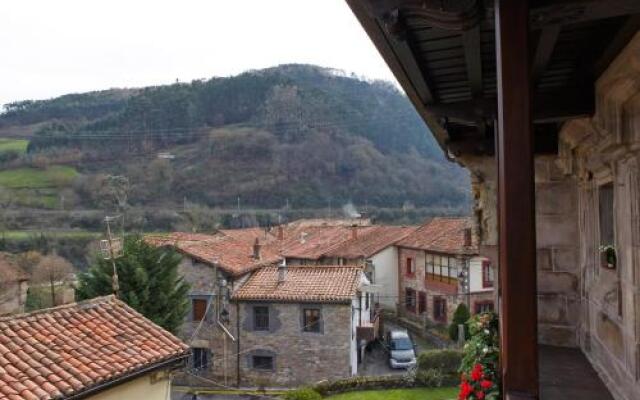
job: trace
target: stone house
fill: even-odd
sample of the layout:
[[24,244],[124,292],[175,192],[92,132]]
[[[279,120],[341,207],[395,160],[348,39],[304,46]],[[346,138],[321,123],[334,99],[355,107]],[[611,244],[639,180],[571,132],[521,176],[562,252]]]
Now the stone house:
[[256,270],[231,297],[240,316],[236,349],[238,368],[237,384],[244,385],[296,386],[327,379],[336,379],[356,375],[364,352],[363,332],[369,327],[370,303],[362,293],[368,282],[361,268],[350,266],[287,266],[283,264],[277,267],[266,267]]
[[145,238],[147,242],[156,246],[169,246],[184,255],[178,271],[190,285],[189,300],[191,307],[177,335],[191,347],[192,356],[183,375],[177,378],[181,382],[203,385],[203,381],[198,378],[213,379],[228,383],[235,375],[234,352],[237,333],[236,312],[229,302],[231,294],[239,288],[250,272],[264,266],[274,265],[282,259],[259,240],[267,242],[271,239],[262,228],[248,230],[222,231],[214,235],[176,232],[168,235],[152,235]]
[[6,315],[23,313],[25,309],[29,277],[13,260],[9,254],[5,253],[0,253],[0,316]]
[[488,259],[478,255],[478,249],[472,238],[472,220],[468,218],[434,218],[395,244],[398,248],[399,267],[398,291],[401,295],[397,300],[398,314],[423,323],[428,322],[445,324],[449,323],[457,306],[461,303],[468,304],[471,314],[494,309],[493,271]]
[[155,324],[112,295],[14,316],[0,317],[0,359],[2,364],[0,378],[0,399],[38,399],[42,400],[65,399],[122,400],[166,400],[171,387],[171,375],[176,368],[180,368],[189,355],[189,348],[176,337]]

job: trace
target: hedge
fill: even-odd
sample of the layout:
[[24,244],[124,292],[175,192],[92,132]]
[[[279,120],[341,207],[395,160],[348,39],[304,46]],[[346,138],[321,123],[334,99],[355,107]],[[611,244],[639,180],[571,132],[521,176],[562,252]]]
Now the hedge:
[[463,354],[462,350],[450,349],[441,349],[439,350],[430,350],[420,353],[417,360],[417,366],[419,371],[424,371],[434,369],[441,371],[444,375],[457,374],[462,362]]
[[400,388],[414,387],[414,382],[403,375],[387,375],[383,376],[359,376],[333,381],[322,381],[311,388],[323,396],[323,397],[344,392],[366,390],[376,390]]

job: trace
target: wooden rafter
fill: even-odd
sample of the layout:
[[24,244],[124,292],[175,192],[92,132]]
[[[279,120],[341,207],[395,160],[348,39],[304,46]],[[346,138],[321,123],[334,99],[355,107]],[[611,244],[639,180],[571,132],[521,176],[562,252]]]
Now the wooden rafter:
[[636,0],[540,0],[531,2],[530,23],[533,30],[544,26],[555,25],[573,24],[583,22],[635,14],[640,13],[640,1]]
[[560,32],[561,28],[559,25],[550,25],[542,28],[540,35],[533,60],[531,76],[534,83],[538,81],[539,77],[544,73],[548,65]]
[[472,96],[476,98],[482,95],[482,68],[481,51],[480,30],[480,26],[476,25],[475,27],[468,30],[463,33],[463,42],[468,79],[471,88]]
[[637,33],[640,28],[640,14],[629,16],[624,24],[618,30],[615,35],[594,65],[593,75],[597,77],[601,75],[613,60],[625,46],[626,46],[636,32]]

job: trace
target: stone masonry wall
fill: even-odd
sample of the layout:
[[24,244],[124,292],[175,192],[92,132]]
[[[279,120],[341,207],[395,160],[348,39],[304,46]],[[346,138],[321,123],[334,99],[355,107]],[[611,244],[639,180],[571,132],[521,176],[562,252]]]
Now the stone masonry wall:
[[[302,305],[293,303],[241,303],[240,362],[241,385],[296,386],[313,383],[321,380],[343,378],[351,376],[350,358],[351,328],[351,304],[330,304],[312,305],[321,307],[322,323],[322,333],[302,332]],[[253,305],[268,305],[270,309],[270,332],[252,331],[252,309]],[[274,371],[265,371],[252,368],[251,359],[252,355],[268,355],[274,357]]]

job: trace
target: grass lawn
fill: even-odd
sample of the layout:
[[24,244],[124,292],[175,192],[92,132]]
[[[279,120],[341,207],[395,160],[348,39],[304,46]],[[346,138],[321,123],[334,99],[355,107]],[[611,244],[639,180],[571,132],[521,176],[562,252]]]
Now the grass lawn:
[[53,166],[45,169],[27,168],[22,168],[0,171],[0,186],[13,189],[24,188],[41,188],[62,187],[70,185],[72,181],[78,174],[75,168],[67,166]]
[[452,400],[457,398],[458,388],[415,388],[413,389],[398,389],[386,390],[349,392],[329,397],[326,399],[335,400]]
[[25,154],[29,141],[28,140],[18,139],[0,138],[0,154],[7,152],[12,152],[20,154]]

